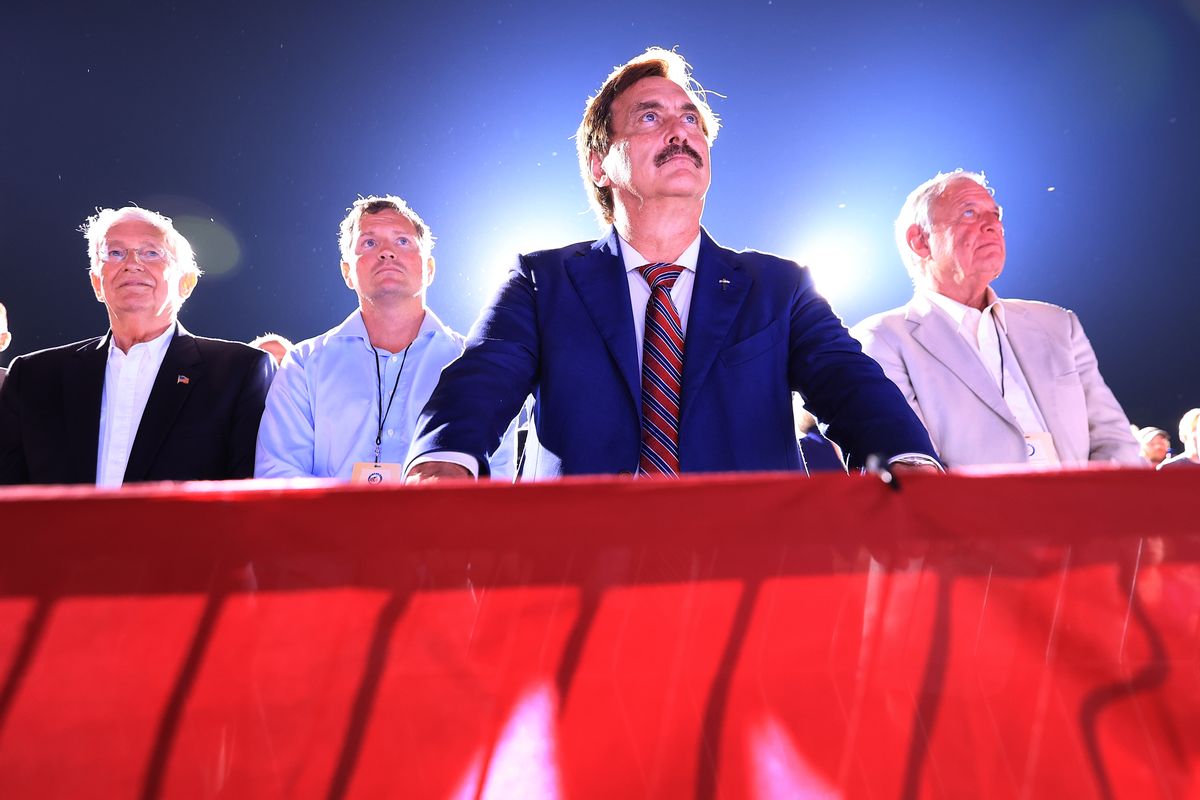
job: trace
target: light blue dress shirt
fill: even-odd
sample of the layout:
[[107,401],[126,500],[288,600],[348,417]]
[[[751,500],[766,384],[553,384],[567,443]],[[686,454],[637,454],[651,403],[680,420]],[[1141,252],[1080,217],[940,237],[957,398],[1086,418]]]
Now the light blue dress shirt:
[[[372,461],[379,424],[379,373],[382,377],[384,418],[380,458],[382,462],[404,464],[418,416],[436,386],[442,369],[463,352],[464,340],[429,309],[408,352],[391,353],[371,346],[361,311],[356,309],[342,324],[323,334],[300,343],[285,357],[269,391],[257,441],[255,477],[329,477],[349,480],[355,463]],[[515,424],[489,463],[494,478],[511,481],[515,464]],[[397,390],[389,412],[387,403],[394,384]]]

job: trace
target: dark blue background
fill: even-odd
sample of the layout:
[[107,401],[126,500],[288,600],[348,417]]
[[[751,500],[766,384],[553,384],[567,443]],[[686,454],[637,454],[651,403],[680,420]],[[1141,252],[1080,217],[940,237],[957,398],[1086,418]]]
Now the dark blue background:
[[175,216],[208,271],[180,317],[196,333],[245,340],[271,328],[297,341],[328,329],[355,307],[338,271],[337,224],[357,194],[392,192],[407,198],[437,233],[438,272],[429,303],[450,325],[465,331],[516,252],[595,237],[598,230],[579,180],[572,137],[585,100],[612,67],[653,44],[677,47],[692,63],[726,125],[716,144],[705,225],[723,245],[776,251],[811,263],[824,290],[847,323],[906,301],[911,289],[892,242],[890,223],[909,189],[937,171],[961,167],[986,170],[1005,209],[1009,248],[1001,295],[1054,301],[1080,312],[1110,384],[1133,421],[1170,428],[1200,397],[1192,308],[1200,297],[1196,181],[1200,168],[1200,0],[1150,2],[809,4],[762,1],[750,3],[532,3],[348,4],[315,12],[289,4],[89,4],[0,11],[0,300],[9,306],[14,345],[3,358],[98,334],[106,320],[87,283],[85,244],[75,229],[95,207],[136,203]]

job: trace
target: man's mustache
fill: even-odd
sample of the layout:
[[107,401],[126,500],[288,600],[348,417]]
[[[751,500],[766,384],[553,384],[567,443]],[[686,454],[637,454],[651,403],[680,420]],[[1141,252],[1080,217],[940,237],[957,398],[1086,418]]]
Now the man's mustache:
[[654,162],[656,167],[660,167],[670,159],[682,154],[691,159],[697,168],[701,168],[703,164],[702,156],[686,142],[670,144],[659,153],[655,158]]

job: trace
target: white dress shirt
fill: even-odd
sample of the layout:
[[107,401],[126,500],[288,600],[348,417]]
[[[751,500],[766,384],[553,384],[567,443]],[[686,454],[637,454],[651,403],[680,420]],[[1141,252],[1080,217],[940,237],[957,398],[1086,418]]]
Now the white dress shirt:
[[[628,242],[618,235],[622,257],[627,275],[636,340],[639,369],[642,361],[646,310],[651,294],[651,287],[639,271],[641,267],[653,263],[644,257]],[[700,234],[693,241],[673,263],[682,269],[670,292],[671,299],[678,313],[685,341],[692,293],[700,246]]]
[[993,289],[988,287],[983,312],[931,291],[924,292],[932,304],[945,313],[956,326],[959,333],[980,359],[1024,432],[1028,434],[1049,431],[1008,340],[1004,308]]
[[133,345],[128,353],[122,352],[111,335],[101,405],[96,486],[101,487],[118,487],[122,485],[132,446],[152,388],[175,330],[175,325],[171,325],[161,335],[150,341]]

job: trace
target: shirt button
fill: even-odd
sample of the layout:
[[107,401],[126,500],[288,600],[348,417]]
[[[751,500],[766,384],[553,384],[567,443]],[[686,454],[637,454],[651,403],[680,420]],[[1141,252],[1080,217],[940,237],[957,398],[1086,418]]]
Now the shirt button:
[[394,363],[397,359],[397,357],[398,356],[392,355],[390,359],[390,361]]
[[394,435],[394,429],[388,429],[387,432],[387,436],[389,437],[393,437]]

